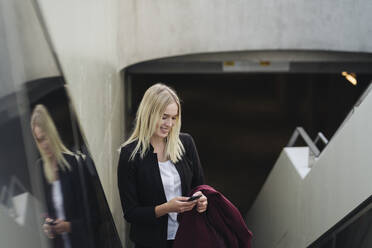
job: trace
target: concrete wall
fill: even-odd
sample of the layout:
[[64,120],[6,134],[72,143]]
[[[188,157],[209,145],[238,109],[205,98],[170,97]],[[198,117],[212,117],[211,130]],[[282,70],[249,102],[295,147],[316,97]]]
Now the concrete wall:
[[30,1],[25,2],[20,0],[9,1],[1,0],[0,3],[0,82],[1,87],[0,98],[14,92],[15,89],[19,89],[24,82],[30,81],[39,78],[57,76],[60,74],[42,30],[39,20]]
[[[287,148],[283,151],[254,204],[247,216],[247,223],[254,233],[254,247],[305,247],[313,242],[351,211],[369,197],[372,193],[372,183],[371,179],[372,173],[372,155],[370,151],[372,144],[372,119],[370,113],[372,106],[372,94],[369,94],[359,107],[355,108],[350,118],[336,134],[318,159],[314,161],[311,169],[302,180],[301,173],[294,173],[298,168],[294,159],[290,159],[289,151],[296,148]],[[308,155],[302,154],[303,159]]]
[[186,0],[175,1],[171,0],[154,1],[137,0],[122,0],[119,4],[120,17],[119,22],[119,66],[123,68],[131,64],[151,59],[179,55],[210,52],[279,49],[294,49],[372,52],[372,28],[370,24],[372,9],[372,2],[368,0],[315,1],[295,0],[277,1],[273,0],[261,1],[253,1],[237,0],[233,1],[219,0],[190,1]]
[[[288,148],[282,152],[250,211],[247,216],[247,220],[248,228],[251,229],[254,235],[253,243],[253,247],[297,247],[295,246],[290,246],[290,242],[297,236],[296,230],[298,230],[300,222],[296,222],[300,215],[299,211],[301,202],[299,202],[302,179],[296,168],[293,164],[288,152],[293,148]],[[308,157],[308,148],[300,148],[305,149],[305,153]],[[298,154],[300,157],[304,154]]]
[[331,142],[323,152],[309,174],[305,179],[303,183],[303,192],[301,201],[305,203],[303,209],[304,223],[308,224],[305,234],[307,244],[322,234],[363,201],[367,199],[372,193],[372,169],[371,165],[372,161],[372,154],[370,149],[372,146],[372,119],[370,114],[372,107],[372,94],[369,94],[359,107],[354,109],[354,113],[333,138]]
[[65,1],[39,0],[40,6],[64,73],[73,102],[74,106],[94,160],[109,204],[122,240],[124,240],[124,222],[117,187],[116,171],[118,159],[117,149],[123,141],[124,132],[123,113],[123,82],[118,71],[117,58],[117,33],[118,27],[117,14],[118,2],[114,0],[106,1],[75,1],[69,0]]

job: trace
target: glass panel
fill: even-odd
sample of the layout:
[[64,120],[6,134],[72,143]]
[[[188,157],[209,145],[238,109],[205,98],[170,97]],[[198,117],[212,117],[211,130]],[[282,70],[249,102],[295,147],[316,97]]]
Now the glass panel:
[[64,80],[45,34],[34,2],[17,0],[12,1],[0,0],[0,151],[1,172],[0,177],[0,233],[1,247],[122,247],[95,167],[85,143],[67,93]]

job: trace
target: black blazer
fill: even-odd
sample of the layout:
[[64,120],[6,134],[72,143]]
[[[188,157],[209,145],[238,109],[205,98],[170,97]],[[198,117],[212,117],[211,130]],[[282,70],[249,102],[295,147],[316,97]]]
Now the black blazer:
[[[141,160],[139,153],[137,153],[133,160],[129,162],[129,158],[137,143],[138,142],[132,142],[121,149],[118,170],[118,184],[121,201],[125,219],[131,224],[130,238],[137,244],[147,247],[154,247],[159,248],[166,247],[167,235],[167,228],[168,214],[156,219],[155,212],[155,206],[162,204],[167,202],[158,165],[157,154],[153,152],[153,148],[150,144],[150,149]],[[182,193],[185,196],[195,187],[204,183],[204,177],[200,161],[193,139],[189,134],[181,133],[180,139],[185,149],[185,152],[180,161],[174,164],[180,176],[181,181]]]
[[[61,189],[63,198],[63,202],[66,220],[71,223],[71,231],[68,235],[70,238],[72,248],[77,247],[93,247],[94,243],[91,242],[94,237],[88,231],[87,225],[90,225],[92,233],[97,225],[96,220],[97,215],[96,202],[94,202],[94,192],[93,187],[90,182],[90,178],[89,173],[86,167],[82,166],[80,171],[78,161],[74,155],[64,154],[64,157],[71,167],[71,170],[59,170],[58,173],[59,179],[61,183]],[[42,175],[42,180],[44,188],[45,198],[47,210],[47,215],[51,218],[56,219],[56,214],[52,197],[52,185],[47,182],[42,167],[42,161],[40,158],[39,162]],[[63,242],[61,236],[57,235],[52,241],[54,247],[62,247]],[[90,214],[90,221],[85,218],[87,209],[83,206],[89,206]],[[89,202],[86,204],[83,203],[84,195],[83,191]],[[84,184],[83,186],[82,179],[84,178]]]

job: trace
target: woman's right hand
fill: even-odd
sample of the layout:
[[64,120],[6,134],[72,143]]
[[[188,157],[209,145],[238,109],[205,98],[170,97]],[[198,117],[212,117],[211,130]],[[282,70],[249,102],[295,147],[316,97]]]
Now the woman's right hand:
[[186,201],[190,198],[188,197],[176,197],[167,202],[168,210],[169,214],[171,212],[181,213],[186,212],[192,210],[197,203],[197,200],[191,201]]
[[55,234],[53,230],[52,224],[54,221],[54,220],[50,218],[46,218],[42,227],[44,232],[47,236],[47,237],[51,239],[55,238]]
[[175,197],[169,201],[155,207],[155,216],[158,218],[172,212],[180,213],[192,210],[193,207],[197,204],[197,200],[191,201],[186,201],[190,198],[188,197]]

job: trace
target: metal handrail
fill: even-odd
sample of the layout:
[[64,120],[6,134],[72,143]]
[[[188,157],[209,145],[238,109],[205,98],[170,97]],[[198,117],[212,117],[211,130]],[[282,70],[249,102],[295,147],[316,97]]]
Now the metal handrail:
[[15,194],[15,187],[19,188],[22,192],[27,192],[27,190],[22,183],[17,177],[13,175],[10,180],[10,181],[7,188],[7,186],[3,186],[1,190],[0,197],[0,203],[4,204],[9,210],[14,218],[18,216],[18,214],[15,209],[13,198]]
[[[287,147],[292,147],[295,143],[297,140],[299,136],[301,136],[313,154],[317,157],[320,155],[320,151],[316,145],[317,144],[319,140],[323,142],[325,146],[326,145],[330,142],[329,141],[320,131],[317,135],[313,143],[309,136],[306,132],[302,127],[297,127],[293,133],[287,145]],[[335,136],[348,120],[350,119],[354,112],[355,108],[360,106],[360,105],[371,92],[372,90],[372,80],[367,88],[359,98],[353,107],[339,127],[336,132],[333,136]]]
[[315,146],[317,144],[319,140],[323,142],[324,145],[327,145],[329,141],[328,140],[324,135],[322,132],[318,132],[318,133],[314,141]]
[[6,204],[4,203],[6,203],[7,195],[8,195],[7,186],[3,186],[0,193],[0,203]]
[[17,177],[13,175],[10,180],[8,191],[10,195],[10,197],[13,197],[15,193],[15,189],[16,187],[22,191],[22,192],[26,192],[28,191],[22,183]]
[[297,140],[300,135],[309,148],[312,153],[317,157],[320,155],[320,151],[316,145],[311,139],[304,129],[301,127],[296,127],[296,128],[291,137],[287,145],[287,147],[292,147],[295,143]]

